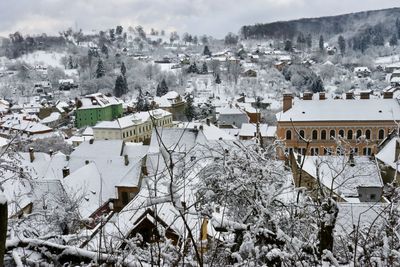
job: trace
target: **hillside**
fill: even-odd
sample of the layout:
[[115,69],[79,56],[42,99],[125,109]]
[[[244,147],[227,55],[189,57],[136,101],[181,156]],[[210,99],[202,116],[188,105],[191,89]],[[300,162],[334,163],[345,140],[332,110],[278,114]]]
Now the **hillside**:
[[352,37],[365,32],[379,32],[385,38],[390,36],[396,31],[396,19],[400,17],[400,8],[387,9],[361,12],[354,13],[335,16],[331,16],[315,18],[306,18],[289,21],[280,21],[271,23],[259,24],[243,26],[240,31],[243,39],[260,39],[264,38],[279,39],[291,39],[295,37],[300,33],[316,35],[323,35],[328,38],[336,35],[341,34],[347,37]]

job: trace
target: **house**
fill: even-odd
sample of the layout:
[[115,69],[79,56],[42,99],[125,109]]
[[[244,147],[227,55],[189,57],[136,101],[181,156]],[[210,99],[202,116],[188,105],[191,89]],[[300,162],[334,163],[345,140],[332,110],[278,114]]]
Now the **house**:
[[355,69],[354,67],[354,72],[358,78],[369,77],[371,74],[371,72],[368,67],[356,67]]
[[249,69],[245,71],[244,72],[242,75],[244,77],[253,78],[257,77],[257,73],[256,71],[252,69]]
[[123,140],[129,142],[142,142],[149,143],[152,131],[154,127],[172,127],[172,114],[169,112],[161,109],[157,109],[146,112],[139,112],[134,114],[119,118],[113,121],[103,121],[96,124],[93,128],[94,138],[97,140],[105,139],[112,140]]
[[383,182],[378,164],[374,158],[367,156],[342,155],[334,156],[303,156],[300,154],[292,153],[290,163],[294,177],[296,187],[305,187],[310,192],[312,196],[317,196],[321,190],[328,194],[332,192],[336,201],[341,202],[359,203],[360,202],[377,202],[382,201],[383,191]]
[[18,116],[11,116],[6,119],[0,126],[1,131],[1,135],[6,136],[13,136],[17,132],[21,133],[21,136],[25,136],[29,138],[41,138],[53,136],[53,129],[45,125],[35,121],[26,120],[24,117]]
[[337,52],[337,48],[333,46],[334,47],[329,46],[327,47],[326,48],[327,54],[330,55],[335,55]]
[[216,117],[218,124],[219,127],[224,127],[222,128],[230,127],[228,128],[236,127],[240,128],[243,123],[249,123],[250,119],[246,112],[236,107],[232,106],[232,103],[231,105],[220,108],[216,108]]
[[110,121],[117,118],[121,117],[123,113],[122,101],[116,97],[110,96],[99,93],[94,94],[88,95],[76,101],[75,119],[75,123],[77,128],[81,128],[85,126],[93,126],[99,121]]
[[36,82],[34,85],[34,94],[41,94],[47,92],[49,92],[51,90],[52,86],[50,82],[51,81],[39,81],[41,82]]
[[[257,135],[257,124],[251,123],[243,123],[238,135],[240,140],[250,140],[256,137]],[[258,128],[261,136],[265,144],[267,142],[272,142],[275,138],[276,126],[270,126],[267,124],[259,124]]]
[[[313,93],[305,93],[302,99],[297,98],[293,100],[292,94],[284,94],[283,99],[283,111],[276,114],[277,122],[277,139],[282,141],[286,149],[286,153],[297,149],[301,154],[314,155],[328,155],[335,154],[339,155],[353,151],[354,155],[372,155],[378,152],[377,148],[380,141],[384,140],[389,133],[396,127],[396,121],[400,120],[400,105],[398,101],[392,98],[392,94],[386,93],[383,98],[375,99],[369,99],[369,93],[359,99],[354,99],[353,93],[346,93],[346,99],[327,99],[324,93],[320,93],[317,98],[313,100]],[[337,142],[338,138],[343,141],[339,147]],[[303,137],[311,141],[308,146]],[[280,157],[284,156],[283,151],[279,151]]]
[[376,158],[380,164],[382,170],[382,174],[383,180],[387,183],[392,183],[393,181],[399,185],[400,179],[400,139],[395,132],[391,133],[379,146],[379,151],[376,155]]
[[173,120],[178,120],[184,116],[185,104],[185,102],[177,92],[173,91],[169,91],[168,93],[160,97],[156,97],[154,98],[155,106],[171,113],[173,117]]

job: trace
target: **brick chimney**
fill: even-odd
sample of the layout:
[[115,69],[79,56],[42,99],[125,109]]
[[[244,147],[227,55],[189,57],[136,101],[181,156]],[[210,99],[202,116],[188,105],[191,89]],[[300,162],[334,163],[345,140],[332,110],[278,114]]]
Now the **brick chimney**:
[[369,99],[370,97],[370,93],[368,92],[361,92],[360,95],[360,99]]
[[53,150],[51,149],[50,148],[49,153],[50,157],[54,156],[53,155]]
[[127,156],[125,153],[124,158],[124,162],[125,166],[128,166],[129,164],[128,154]]
[[326,98],[325,92],[319,92],[319,100],[325,100]]
[[383,95],[383,98],[386,99],[392,99],[393,97],[393,92],[385,91]]
[[349,100],[353,99],[354,97],[354,96],[353,92],[347,92],[346,95],[346,99]]
[[313,96],[313,93],[311,92],[304,92],[303,95],[303,100],[312,100]]
[[292,108],[293,95],[289,93],[283,95],[283,112],[285,112],[290,109]]
[[34,150],[33,147],[29,147],[29,152],[30,162],[33,162],[35,158],[34,154]]

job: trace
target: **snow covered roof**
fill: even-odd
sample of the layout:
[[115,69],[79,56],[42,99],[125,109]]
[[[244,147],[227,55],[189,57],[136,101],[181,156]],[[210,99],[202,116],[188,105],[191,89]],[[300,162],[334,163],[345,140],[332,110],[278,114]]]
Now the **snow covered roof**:
[[397,169],[400,173],[400,159],[396,157],[396,149],[399,149],[400,145],[400,138],[393,138],[376,154],[376,158],[378,159],[387,165],[391,167],[396,170]]
[[82,106],[78,109],[90,109],[95,108],[106,107],[112,105],[116,105],[121,104],[124,102],[123,101],[113,96],[109,96],[109,97],[103,94],[99,93],[94,93],[96,94],[87,95],[84,97],[80,99]]
[[196,122],[190,122],[186,123],[183,123],[177,126],[181,128],[191,129],[191,130],[195,129],[196,126],[199,131],[201,131],[207,140],[233,140],[237,139],[233,136],[228,134],[228,133],[212,124],[208,125],[206,123]]
[[357,72],[355,73],[360,72],[370,72],[369,68],[367,67],[356,67],[354,68],[354,72]]
[[378,166],[375,160],[371,160],[368,156],[354,156],[354,166],[351,166],[348,156],[305,156],[305,162],[304,160],[303,170],[315,178],[319,177],[322,183],[326,188],[331,189],[338,195],[344,198],[358,197],[358,187],[383,187],[383,183]]
[[278,121],[282,122],[295,121],[389,121],[400,120],[400,103],[395,99],[353,99],[349,100],[345,99],[308,100],[294,99],[292,108],[284,112],[279,112],[276,116]]
[[41,123],[45,123],[43,124],[54,122],[60,119],[61,115],[60,113],[56,112],[52,112],[49,116],[41,120]]
[[[243,123],[239,132],[239,136],[247,136],[255,137],[256,131],[257,129],[256,124],[250,123]],[[267,135],[268,124],[260,124],[259,126],[260,132],[262,137],[266,137]]]
[[40,123],[34,122],[35,121],[17,120],[7,120],[0,126],[3,128],[15,130],[17,130],[30,133],[30,134],[34,134],[46,132],[51,132],[52,128],[46,126]]

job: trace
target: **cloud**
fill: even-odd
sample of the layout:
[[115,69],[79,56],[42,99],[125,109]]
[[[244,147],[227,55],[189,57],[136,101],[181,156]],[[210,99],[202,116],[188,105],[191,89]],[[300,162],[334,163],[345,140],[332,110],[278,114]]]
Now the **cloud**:
[[359,0],[348,0],[344,1],[332,0],[201,0],[117,0],[110,1],[104,0],[21,0],[0,0],[0,35],[7,35],[18,30],[25,34],[56,33],[69,27],[78,27],[87,31],[105,29],[121,25],[125,27],[141,25],[147,30],[151,28],[173,30],[177,30],[182,33],[186,31],[195,34],[208,34],[220,37],[224,36],[227,32],[238,32],[241,26],[250,24],[292,19],[304,17],[314,17],[361,11],[363,10],[389,8],[398,5],[398,0],[364,0],[361,6]]

